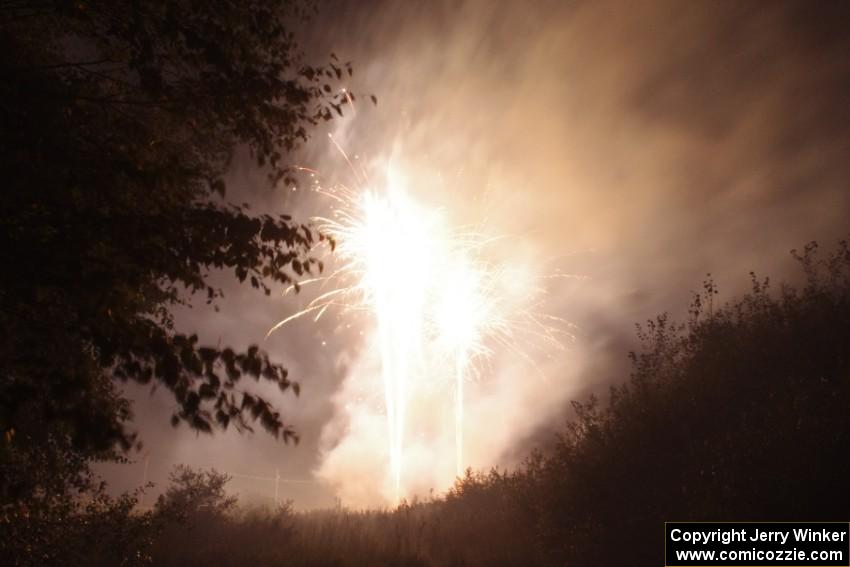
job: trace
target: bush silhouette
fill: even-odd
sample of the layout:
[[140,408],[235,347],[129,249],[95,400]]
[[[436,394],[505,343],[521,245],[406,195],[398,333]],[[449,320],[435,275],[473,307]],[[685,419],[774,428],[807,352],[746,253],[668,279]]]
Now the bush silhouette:
[[822,261],[813,242],[797,255],[807,280],[800,290],[785,285],[773,296],[768,283],[752,276],[752,291],[738,301],[716,308],[716,287],[709,279],[702,294],[694,298],[689,323],[676,327],[664,315],[638,330],[647,350],[633,355],[633,373],[628,383],[611,389],[609,404],[603,409],[595,400],[575,406],[578,417],[543,464],[539,490],[542,504],[539,522],[543,546],[553,563],[577,565],[630,564],[660,564],[662,549],[660,541],[664,521],[829,520],[845,519],[850,503],[845,486],[848,469],[850,386],[850,253],[844,241],[833,255]]

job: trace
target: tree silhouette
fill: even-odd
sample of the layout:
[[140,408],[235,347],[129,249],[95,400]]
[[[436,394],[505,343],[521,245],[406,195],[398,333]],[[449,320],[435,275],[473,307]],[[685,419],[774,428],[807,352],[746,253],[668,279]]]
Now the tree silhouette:
[[[345,100],[331,86],[352,68],[333,57],[322,65],[305,64],[291,29],[312,11],[308,3],[279,0],[227,0],[220,2],[118,0],[109,2],[15,0],[0,2],[0,167],[5,190],[0,205],[0,333],[0,426],[3,436],[0,464],[6,472],[25,469],[20,462],[37,463],[45,447],[57,445],[91,456],[134,444],[134,435],[126,428],[131,406],[117,391],[115,380],[162,384],[173,395],[178,407],[171,419],[203,432],[232,425],[249,430],[254,422],[284,440],[298,439],[272,404],[239,384],[244,376],[276,384],[281,390],[299,392],[283,368],[255,346],[239,353],[232,348],[200,345],[197,337],[176,332],[170,309],[201,293],[213,304],[222,292],[207,281],[209,270],[224,269],[268,294],[272,283],[291,283],[322,268],[309,251],[325,237],[286,216],[255,215],[245,206],[227,204],[224,176],[236,148],[244,147],[275,183],[291,182],[282,156],[308,136],[308,128],[341,112]],[[36,490],[27,480],[0,474],[5,498]]]

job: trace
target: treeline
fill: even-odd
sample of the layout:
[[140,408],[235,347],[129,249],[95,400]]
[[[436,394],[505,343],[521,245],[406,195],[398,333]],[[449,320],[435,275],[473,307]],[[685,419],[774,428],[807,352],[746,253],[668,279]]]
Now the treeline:
[[[117,501],[99,497],[82,506],[78,498],[65,500],[64,521],[56,523],[57,515],[34,509],[3,517],[3,555],[22,558],[17,564],[68,564],[68,553],[79,553],[74,562],[90,564],[359,566],[364,565],[660,565],[663,521],[845,520],[850,501],[845,487],[850,450],[850,250],[844,241],[828,258],[821,258],[814,243],[797,256],[805,277],[803,285],[772,290],[767,280],[752,279],[752,291],[732,303],[718,305],[716,287],[710,280],[693,302],[688,322],[676,326],[664,315],[638,329],[644,349],[631,355],[634,367],[628,381],[612,388],[604,404],[595,398],[574,405],[575,416],[550,450],[535,453],[516,471],[469,472],[446,494],[428,501],[404,504],[394,511],[353,512],[345,509],[300,513],[285,507],[274,510],[239,510],[225,491],[226,476],[178,468],[152,513],[132,513],[132,496]],[[62,533],[59,539],[38,534]]]

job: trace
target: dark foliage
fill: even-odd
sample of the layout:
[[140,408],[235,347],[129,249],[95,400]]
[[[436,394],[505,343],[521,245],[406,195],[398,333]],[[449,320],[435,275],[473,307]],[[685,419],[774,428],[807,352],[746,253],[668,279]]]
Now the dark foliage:
[[783,286],[775,296],[769,292],[769,282],[752,276],[752,291],[742,299],[717,308],[715,285],[709,280],[694,303],[689,324],[675,327],[664,315],[638,331],[647,348],[643,354],[633,354],[634,371],[628,384],[612,389],[608,406],[603,409],[594,401],[576,405],[578,416],[544,468],[540,487],[550,494],[540,516],[541,534],[554,562],[581,565],[627,563],[646,564],[662,562],[658,538],[663,521],[836,520],[845,516],[850,503],[843,485],[850,468],[850,317],[850,252],[845,242],[826,260],[819,259],[815,243],[796,256],[807,276],[803,289]]
[[272,285],[290,283],[323,267],[309,252],[325,237],[286,216],[255,215],[247,207],[228,204],[224,177],[236,148],[246,148],[272,184],[291,182],[282,157],[308,136],[308,127],[341,112],[347,98],[330,85],[353,70],[333,56],[322,66],[305,63],[292,32],[312,11],[311,4],[297,0],[151,1],[0,0],[0,173],[5,189],[0,204],[0,441],[0,515],[4,557],[16,564],[130,564],[143,561],[144,516],[131,515],[134,498],[108,499],[88,471],[91,460],[117,458],[137,441],[128,427],[132,406],[120,393],[120,380],[166,387],[176,402],[172,424],[186,423],[200,433],[232,425],[241,430],[257,425],[287,442],[298,438],[271,403],[252,392],[243,377],[273,383],[283,391],[300,391],[284,369],[254,345],[240,353],[226,346],[207,346],[175,329],[170,309],[201,294],[211,305],[222,293],[207,280],[211,270],[225,270],[269,295]]
[[177,566],[203,564],[216,565],[236,565],[255,564],[259,565],[288,564],[285,560],[291,553],[289,546],[292,534],[293,512],[288,504],[265,508],[242,510],[237,507],[235,498],[228,495],[225,488],[230,477],[214,470],[199,471],[180,465],[172,472],[168,489],[158,500],[153,513],[156,527],[151,553],[153,564],[165,566]]
[[282,159],[286,151],[307,138],[309,126],[341,112],[346,99],[332,94],[331,83],[352,69],[333,58],[322,67],[304,63],[291,30],[310,10],[310,5],[282,0],[108,2],[28,1],[0,2],[0,174],[6,187],[0,205],[0,333],[0,428],[9,440],[3,451],[20,450],[50,430],[86,454],[132,445],[135,437],[126,429],[131,407],[116,391],[113,379],[164,385],[178,402],[173,419],[205,433],[217,426],[250,429],[252,421],[285,440],[297,439],[274,407],[239,384],[246,375],[298,393],[286,370],[254,346],[240,353],[226,347],[200,345],[196,337],[175,332],[169,309],[201,292],[211,304],[222,294],[206,280],[210,270],[223,269],[269,294],[271,284],[290,284],[322,267],[309,251],[325,237],[285,216],[254,215],[244,206],[227,205],[223,177],[235,148],[246,147],[275,183],[289,181]]
[[158,514],[182,522],[201,516],[222,517],[232,510],[236,504],[236,498],[227,495],[225,487],[230,478],[226,475],[213,470],[207,471],[197,471],[185,466],[178,466],[170,475],[171,484],[165,493],[159,497],[156,506]]
[[23,445],[23,450],[5,451],[2,473],[6,482],[20,482],[24,478],[28,486],[12,486],[16,494],[25,493],[27,497],[10,500],[5,493],[0,514],[0,554],[5,564],[23,567],[81,565],[150,565],[150,550],[156,535],[154,516],[133,511],[138,501],[137,494],[130,494],[115,498],[109,497],[87,468],[88,461],[65,440],[48,437],[42,446]]

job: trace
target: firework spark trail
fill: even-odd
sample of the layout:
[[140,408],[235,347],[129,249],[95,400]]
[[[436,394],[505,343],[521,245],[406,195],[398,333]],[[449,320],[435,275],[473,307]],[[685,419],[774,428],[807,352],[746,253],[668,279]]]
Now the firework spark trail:
[[392,475],[396,500],[400,498],[406,416],[410,383],[420,369],[416,368],[417,361],[421,359],[422,326],[431,256],[428,234],[428,224],[421,214],[413,214],[413,205],[407,200],[397,178],[389,183],[387,199],[381,199],[370,193],[365,194],[365,217],[363,226],[349,235],[348,243],[354,245],[353,256],[365,255],[362,285],[368,302],[373,305],[377,321],[382,353],[382,367],[390,440],[389,445]]
[[[303,309],[275,325],[269,334],[291,321],[310,314],[316,321],[331,307],[366,310],[373,315],[377,330],[386,417],[389,473],[394,503],[398,503],[404,494],[405,439],[410,398],[437,369],[425,361],[435,354],[451,363],[456,475],[462,476],[464,468],[464,407],[465,383],[480,374],[479,361],[487,360],[496,348],[513,351],[533,364],[533,357],[521,347],[521,337],[550,346],[559,346],[563,320],[534,312],[534,299],[543,292],[531,286],[523,289],[521,302],[506,291],[505,284],[518,278],[502,264],[491,264],[482,259],[482,249],[494,242],[473,229],[450,231],[439,212],[421,206],[410,197],[403,174],[391,164],[386,171],[386,183],[379,192],[372,188],[365,171],[358,170],[332,135],[330,139],[349,165],[359,186],[355,192],[342,185],[315,189],[334,203],[332,216],[314,219],[320,231],[335,241],[337,269],[329,275],[300,283],[321,283],[321,292]],[[315,170],[300,168],[315,175]]]
[[466,379],[465,370],[465,353],[458,353],[455,359],[455,432],[456,464],[456,474],[459,478],[463,475],[464,461],[463,462],[464,424],[464,383]]

